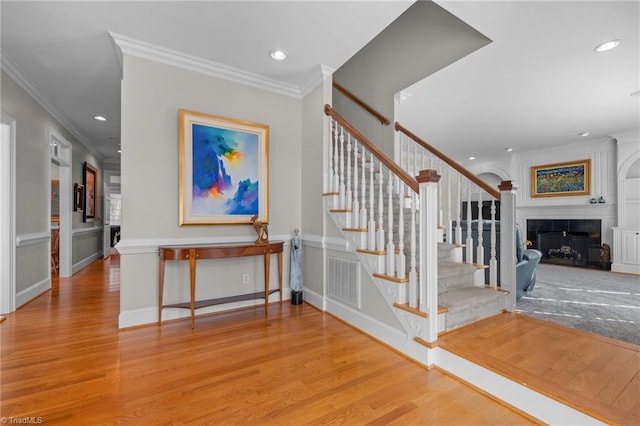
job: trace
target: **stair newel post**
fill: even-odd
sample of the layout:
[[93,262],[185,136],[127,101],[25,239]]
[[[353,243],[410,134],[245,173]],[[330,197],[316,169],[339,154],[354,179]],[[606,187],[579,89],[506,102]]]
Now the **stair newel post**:
[[374,206],[374,195],[375,191],[374,184],[374,157],[372,152],[370,155],[369,172],[370,170],[369,183],[369,210],[368,233],[368,249],[374,251],[375,251],[375,245],[376,241],[375,236],[376,226],[374,217],[375,213]]
[[344,168],[344,127],[341,126],[340,134],[339,139],[339,209],[345,209],[346,202],[345,201],[345,191]]
[[490,233],[491,237],[490,244],[490,257],[489,266],[490,278],[489,283],[491,287],[497,287],[497,271],[496,248],[496,224],[495,220],[496,212],[495,199],[491,198],[491,228]]
[[416,220],[416,205],[418,201],[418,194],[414,194],[412,190],[411,195],[411,223],[410,260],[409,285],[409,305],[413,308],[418,308],[418,294],[419,292],[417,270],[417,243]]
[[437,228],[437,188],[440,177],[435,170],[422,170],[416,178],[419,184],[420,196],[420,278],[420,310],[427,313],[424,339],[428,342],[437,341],[438,325],[438,297]]
[[[352,170],[351,165],[351,150],[352,146],[351,139],[351,135],[349,132],[347,136],[346,154],[347,158],[346,165],[346,172],[347,176],[346,181],[346,190],[345,194],[346,200],[345,209],[351,210],[353,206],[351,180],[351,174]],[[351,227],[351,220],[350,218],[351,214],[347,215],[348,219],[347,227]]]
[[511,181],[502,181],[498,188],[501,192],[500,218],[501,222],[500,237],[500,271],[501,289],[509,291],[508,300],[505,307],[507,311],[514,312],[516,304],[516,232],[516,194],[518,186]]
[[394,188],[394,179],[393,172],[389,170],[387,186],[388,196],[388,239],[386,249],[387,264],[386,267],[386,275],[393,276],[395,272],[395,250],[393,229],[394,223],[393,198]]
[[462,196],[461,173],[456,173],[457,178],[456,183],[456,222],[455,241],[458,245],[462,243],[462,226],[461,228],[462,211],[461,200]]
[[376,250],[381,252],[385,250],[385,239],[383,223],[384,223],[383,218],[384,203],[383,192],[384,175],[383,172],[383,164],[380,160],[379,165],[378,180],[379,178],[378,187],[378,219],[377,223],[378,227],[376,234]]
[[353,187],[352,217],[352,228],[360,228],[359,216],[360,218],[360,208],[358,196],[359,185],[358,178],[358,141],[354,137],[353,152],[353,174],[354,178]]
[[467,207],[466,211],[467,215],[467,235],[465,245],[466,245],[465,249],[466,257],[466,263],[473,264],[473,249],[472,226],[471,195],[471,183],[469,180],[467,183],[468,188]]
[[483,224],[482,201],[482,189],[478,187],[478,221],[477,230],[478,234],[477,241],[477,255],[476,259],[477,264],[482,265],[484,261],[484,249]]

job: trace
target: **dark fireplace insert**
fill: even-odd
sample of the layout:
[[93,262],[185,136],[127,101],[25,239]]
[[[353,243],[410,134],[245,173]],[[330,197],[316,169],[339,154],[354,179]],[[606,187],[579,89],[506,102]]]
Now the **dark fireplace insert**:
[[608,265],[603,265],[601,258],[601,220],[597,219],[535,219],[527,221],[527,243],[530,248],[539,249],[542,253],[541,262],[582,267],[594,267],[606,269]]

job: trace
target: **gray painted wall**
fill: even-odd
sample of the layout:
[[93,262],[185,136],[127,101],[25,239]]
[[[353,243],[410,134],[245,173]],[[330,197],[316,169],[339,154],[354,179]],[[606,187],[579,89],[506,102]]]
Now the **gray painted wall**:
[[[72,182],[81,182],[82,162],[87,160],[101,169],[101,163],[79,142],[10,77],[3,71],[1,77],[1,110],[16,119],[16,237],[40,233],[48,233],[50,229],[50,219],[47,215],[50,190],[49,175],[51,168],[49,149],[48,130],[53,129],[72,143]],[[29,294],[32,298],[31,288],[38,294],[50,286],[49,241],[16,248],[16,294]],[[75,238],[72,243],[72,262],[75,263],[90,257],[101,250],[101,238],[97,237],[90,241],[83,240],[77,248]],[[73,212],[73,229],[95,226],[82,223],[77,214]]]
[[[301,228],[301,101],[296,99],[152,61],[125,55],[122,86],[122,138],[121,185],[122,200],[121,247],[133,242],[146,248],[135,253],[122,253],[121,258],[121,326],[152,322],[156,320],[158,267],[157,241],[178,242],[196,238],[218,241],[233,240],[254,241],[257,235],[251,225],[179,226],[179,175],[178,110],[185,109],[270,125],[269,156],[269,230],[271,239],[282,237],[288,240],[294,228]],[[261,290],[262,260],[258,257],[241,259],[228,259],[209,262],[198,266],[198,299]],[[185,297],[184,283],[186,271],[183,265],[170,265],[168,272],[166,297],[178,300]],[[249,273],[252,278],[250,285],[242,285],[243,273]],[[276,268],[272,267],[271,283],[277,282]],[[285,289],[288,282],[288,262],[285,261]],[[284,257],[288,260],[288,249]]]

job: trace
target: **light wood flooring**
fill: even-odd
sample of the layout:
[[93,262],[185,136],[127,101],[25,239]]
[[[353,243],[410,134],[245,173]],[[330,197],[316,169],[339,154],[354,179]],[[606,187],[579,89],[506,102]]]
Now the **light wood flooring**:
[[640,425],[640,346],[634,345],[514,313],[498,315],[441,336],[438,341],[439,346],[537,391],[578,409],[609,424]]
[[266,321],[262,307],[198,318],[193,331],[188,320],[123,330],[117,329],[119,306],[119,261],[116,255],[109,260],[96,262],[70,278],[57,280],[53,289],[10,315],[0,326],[0,415],[10,422],[28,417],[44,424],[128,424],[161,425],[184,424],[241,425],[362,424],[387,425],[442,424],[481,425],[531,424],[535,421],[473,389],[437,369],[426,370],[349,326],[307,305],[272,304]]

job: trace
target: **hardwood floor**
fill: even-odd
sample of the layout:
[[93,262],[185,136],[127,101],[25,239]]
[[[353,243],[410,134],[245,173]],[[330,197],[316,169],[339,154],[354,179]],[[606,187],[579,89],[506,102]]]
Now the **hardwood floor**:
[[529,387],[610,424],[640,425],[640,346],[634,345],[518,314],[501,314],[439,337],[438,343],[440,347]]
[[272,304],[266,321],[262,307],[198,318],[193,331],[188,320],[123,330],[117,330],[119,306],[119,259],[113,255],[110,261],[97,261],[71,278],[61,279],[53,289],[10,315],[0,326],[1,357],[0,368],[0,415],[9,421],[29,417],[47,424],[255,424],[297,425],[302,424],[531,424],[536,422],[436,369],[426,370],[347,325],[307,305]]

